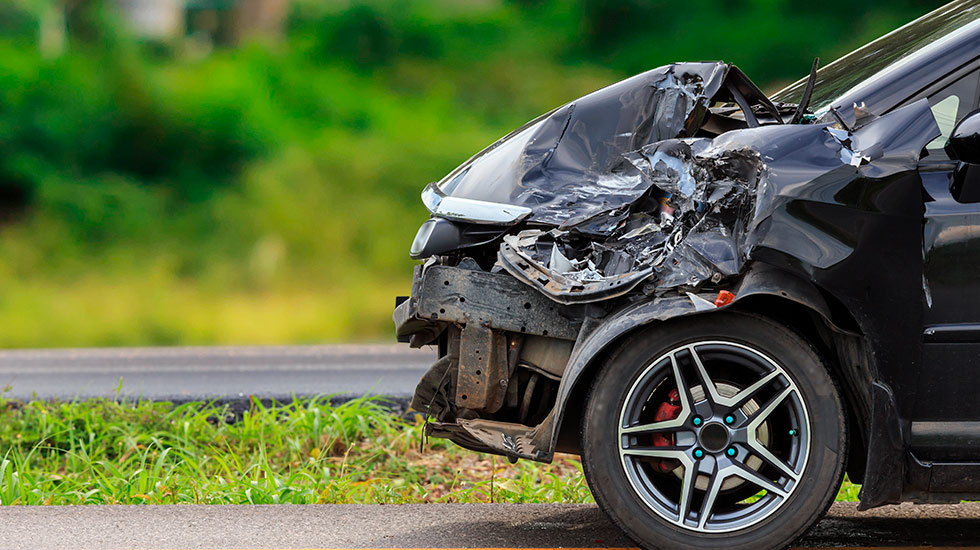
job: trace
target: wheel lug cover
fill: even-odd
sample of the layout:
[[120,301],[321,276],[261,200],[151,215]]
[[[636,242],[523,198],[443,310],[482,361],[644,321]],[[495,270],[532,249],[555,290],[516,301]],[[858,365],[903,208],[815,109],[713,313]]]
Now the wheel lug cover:
[[736,449],[733,447],[732,447],[727,450],[728,457],[734,457],[736,453]]
[[725,423],[728,424],[732,424],[734,421],[735,420],[733,416],[731,415],[729,415],[725,417]]
[[702,458],[704,455],[704,451],[703,451],[700,449],[696,449],[694,452],[694,456],[697,458]]
[[700,419],[702,418],[697,416],[693,418],[693,421],[692,421],[695,426],[700,426],[704,420]]

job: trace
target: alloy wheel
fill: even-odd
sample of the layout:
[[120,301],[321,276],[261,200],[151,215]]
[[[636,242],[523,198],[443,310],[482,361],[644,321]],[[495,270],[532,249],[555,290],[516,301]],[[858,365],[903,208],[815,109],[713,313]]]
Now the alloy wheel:
[[810,425],[806,404],[791,377],[778,363],[757,350],[740,343],[714,340],[684,344],[669,351],[646,366],[630,389],[619,412],[619,455],[630,484],[644,504],[665,520],[689,531],[718,533],[742,529],[771,517],[796,491],[810,455]]

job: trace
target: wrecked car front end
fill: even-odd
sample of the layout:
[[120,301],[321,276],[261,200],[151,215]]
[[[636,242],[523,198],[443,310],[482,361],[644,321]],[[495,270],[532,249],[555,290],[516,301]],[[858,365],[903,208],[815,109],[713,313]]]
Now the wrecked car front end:
[[[592,371],[610,346],[640,327],[681,317],[767,304],[788,324],[799,320],[827,350],[846,385],[851,414],[870,419],[872,407],[892,407],[888,385],[905,383],[877,370],[883,362],[914,359],[916,330],[914,321],[894,327],[895,316],[915,317],[919,305],[899,298],[904,290],[921,285],[921,198],[915,166],[922,148],[940,132],[925,100],[878,117],[856,110],[860,123],[848,126],[833,109],[818,118],[805,111],[805,104],[773,104],[737,67],[722,63],[681,63],[655,69],[573,101],[513,132],[424,190],[423,198],[433,217],[423,225],[412,247],[412,257],[425,261],[415,269],[411,296],[397,307],[394,316],[398,337],[414,346],[438,345],[439,358],[417,387],[412,406],[430,417],[426,432],[471,449],[539,461],[550,461],[557,450],[577,452],[578,412]],[[865,446],[893,447],[895,414],[874,416],[888,425],[858,425]],[[871,505],[896,497],[888,489],[867,499]],[[867,479],[884,475],[868,464]]]

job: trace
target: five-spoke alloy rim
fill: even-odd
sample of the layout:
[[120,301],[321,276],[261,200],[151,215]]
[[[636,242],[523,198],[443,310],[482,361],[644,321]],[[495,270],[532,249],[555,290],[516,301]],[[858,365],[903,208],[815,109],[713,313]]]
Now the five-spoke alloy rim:
[[620,409],[618,443],[622,465],[633,489],[646,506],[668,522],[694,532],[717,533],[742,529],[766,519],[789,500],[805,469],[810,450],[810,425],[806,405],[794,380],[778,363],[757,350],[740,343],[714,340],[685,344],[667,352],[647,366],[632,385]]

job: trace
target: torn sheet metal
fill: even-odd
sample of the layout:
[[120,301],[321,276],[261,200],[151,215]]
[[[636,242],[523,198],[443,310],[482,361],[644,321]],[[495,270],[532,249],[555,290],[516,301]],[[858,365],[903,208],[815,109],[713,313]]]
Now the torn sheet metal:
[[694,135],[702,123],[711,101],[721,88],[731,66],[717,63],[681,63],[657,68],[601,89],[538,118],[500,140],[472,158],[434,186],[440,195],[485,202],[500,203],[532,209],[528,221],[552,225],[577,224],[595,216],[630,204],[646,193],[650,185],[623,158],[623,154],[664,139]]
[[589,233],[603,232],[602,236],[584,235],[573,227],[560,231],[528,230],[504,240],[498,259],[505,270],[562,303],[594,301],[624,294],[646,278],[648,294],[678,287],[697,288],[706,283],[716,283],[741,273],[757,247],[775,248],[816,269],[826,269],[848,257],[854,249],[849,244],[799,221],[799,216],[788,212],[785,206],[793,200],[837,205],[852,198],[839,195],[840,190],[866,184],[915,169],[924,135],[937,134],[938,128],[926,102],[919,102],[870,121],[851,133],[826,124],[774,125],[731,131],[714,138],[667,139],[623,155],[648,184],[646,193],[622,210],[615,209],[617,221],[600,230],[592,226]]
[[820,195],[860,180],[880,180],[915,168],[924,134],[935,133],[936,122],[924,101],[877,118],[862,104],[853,106],[856,123],[850,128],[804,117],[801,124],[784,124],[798,109],[781,112],[734,66],[719,62],[672,64],[643,73],[583,97],[538,118],[479,153],[425,192],[433,204],[459,203],[480,213],[476,218],[456,209],[448,214],[477,223],[523,223],[525,231],[503,238],[498,253],[499,267],[560,303],[594,302],[619,297],[641,286],[648,295],[677,287],[688,291],[741,274],[758,246],[780,249],[815,269],[824,269],[848,257],[853,248],[831,235],[800,226],[798,216],[780,207],[790,195],[807,202],[834,204],[843,198]]
[[513,423],[479,419],[460,419],[454,423],[433,422],[426,425],[426,434],[435,437],[448,438],[463,447],[480,452],[488,452],[516,458],[547,462],[551,460],[553,453],[550,444],[548,429],[552,426],[552,418],[550,417],[536,427]]
[[[564,233],[557,231],[526,230],[515,235],[505,236],[500,248],[499,259],[509,272],[560,303],[589,302],[610,299],[629,292],[652,272],[652,267],[636,269],[635,260],[627,254],[595,243],[586,245],[587,251],[583,253],[560,241]],[[604,268],[601,273],[595,263],[600,261]]]

